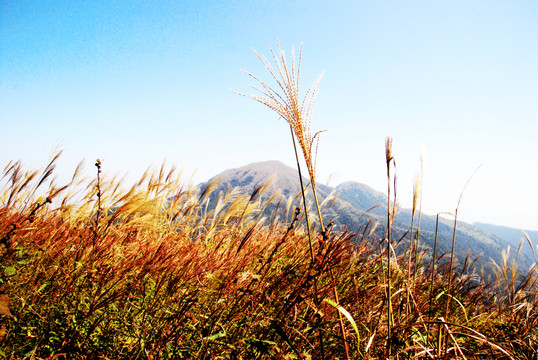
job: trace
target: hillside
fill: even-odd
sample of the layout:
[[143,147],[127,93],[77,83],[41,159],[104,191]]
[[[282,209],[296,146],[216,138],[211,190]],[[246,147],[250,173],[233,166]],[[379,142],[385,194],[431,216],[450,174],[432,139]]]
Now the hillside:
[[[384,236],[387,210],[386,203],[386,195],[373,189],[367,185],[356,182],[347,182],[334,187],[318,184],[318,193],[323,210],[324,222],[333,221],[337,228],[346,228],[360,234],[373,230],[373,223],[377,224],[373,235],[379,239]],[[290,200],[294,207],[301,205],[300,188],[296,170],[278,161],[267,161],[254,163],[235,169],[228,169],[209,180],[218,182],[217,190],[212,194],[210,205],[214,205],[219,194],[226,193],[226,189],[237,188],[239,193],[248,194],[271,179],[271,183],[263,197],[267,199],[274,194],[279,194],[266,209],[266,216],[274,215],[277,208],[277,202],[281,202],[279,209]],[[499,264],[502,257],[502,251],[510,246],[514,248],[514,242],[499,235],[486,226],[477,226],[459,221],[457,225],[455,253],[461,264],[469,251],[470,259],[481,257],[477,264],[489,266],[492,259]],[[425,261],[431,260],[435,239],[436,217],[422,213],[420,235],[420,248],[426,251]],[[411,221],[411,209],[400,209],[393,224],[394,238],[401,239],[398,249],[403,252],[408,246]],[[454,221],[440,217],[438,227],[438,255],[450,253],[452,245]],[[520,266],[526,269],[532,265],[533,261],[532,255],[526,252],[521,254],[518,260]],[[198,186],[203,189],[209,183],[203,183]],[[417,218],[415,218],[414,225],[416,231]],[[308,180],[304,178],[304,184],[308,184]],[[283,210],[280,216],[285,216]]]
[[[525,230],[484,223],[476,222],[472,225],[488,233],[494,234],[498,237],[508,242],[513,252],[517,251],[521,243],[521,253],[531,259],[536,259],[535,254],[537,250],[538,238],[538,231]],[[524,235],[524,230],[532,244],[530,244]],[[533,251],[532,245],[534,249]]]

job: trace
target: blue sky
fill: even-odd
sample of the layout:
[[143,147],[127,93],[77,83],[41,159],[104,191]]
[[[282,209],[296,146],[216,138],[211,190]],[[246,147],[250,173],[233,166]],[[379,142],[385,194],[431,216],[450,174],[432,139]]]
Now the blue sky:
[[1,1],[0,9],[0,166],[19,159],[29,167],[43,167],[51,151],[58,146],[64,150],[58,173],[67,178],[81,159],[86,159],[86,173],[92,177],[94,160],[101,157],[105,174],[135,179],[149,166],[159,166],[164,160],[185,170],[186,178],[197,168],[194,181],[204,181],[220,171],[258,161],[276,159],[294,165],[288,126],[268,109],[249,99],[235,95],[231,90],[251,94],[252,81],[240,69],[245,69],[269,81],[268,74],[254,54],[253,49],[267,56],[278,40],[288,55],[303,44],[302,85],[303,91],[324,71],[313,116],[312,128],[329,130],[321,136],[318,160],[318,181],[325,182],[332,173],[332,185],[352,179],[385,191],[384,137],[393,137],[399,184],[399,200],[404,207],[410,204],[413,178],[420,168],[420,153],[424,153],[424,212],[454,211],[462,188],[477,167],[481,166],[466,189],[459,212],[462,219],[538,230],[538,142],[538,3],[531,1],[506,2],[496,1],[273,1]]

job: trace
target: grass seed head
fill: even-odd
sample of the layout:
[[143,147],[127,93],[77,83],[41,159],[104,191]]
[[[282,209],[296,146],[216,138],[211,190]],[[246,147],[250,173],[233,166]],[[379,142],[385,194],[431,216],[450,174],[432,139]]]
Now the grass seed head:
[[296,64],[294,49],[288,65],[285,54],[277,42],[278,54],[276,54],[271,47],[270,50],[275,66],[274,68],[268,59],[255,52],[277,84],[276,90],[264,81],[248,72],[245,72],[258,83],[260,87],[252,86],[260,95],[252,95],[251,98],[265,105],[274,111],[289,124],[300,146],[312,181],[315,179],[315,170],[317,147],[317,142],[322,131],[311,134],[311,122],[313,107],[318,91],[318,85],[323,75],[322,73],[312,84],[300,101],[299,81],[300,77],[300,64],[302,53],[302,46],[299,55],[299,59]]

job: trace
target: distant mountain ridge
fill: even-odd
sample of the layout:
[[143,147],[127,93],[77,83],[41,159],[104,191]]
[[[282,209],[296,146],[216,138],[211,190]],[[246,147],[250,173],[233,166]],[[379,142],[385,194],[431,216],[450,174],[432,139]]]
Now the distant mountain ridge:
[[[324,222],[334,221],[336,226],[360,232],[377,221],[378,225],[374,235],[381,239],[384,235],[386,223],[387,206],[386,194],[377,191],[367,185],[351,181],[332,187],[317,183],[318,195],[320,202],[335,196],[336,200],[332,199],[332,207],[323,207]],[[219,182],[213,197],[229,188],[237,188],[240,193],[251,194],[256,187],[264,184],[272,177],[272,181],[266,192],[265,199],[278,192],[281,199],[295,197],[294,206],[299,206],[302,200],[297,196],[300,192],[300,188],[297,171],[279,161],[272,160],[254,163],[234,169],[225,170],[210,180]],[[509,247],[514,248],[514,233],[505,227],[478,223],[474,225],[458,221],[457,226],[455,254],[462,263],[470,249],[471,258],[482,255],[481,265],[487,264],[491,259],[500,263],[502,251]],[[436,216],[421,214],[420,248],[432,250],[434,242],[436,223]],[[450,253],[451,249],[454,222],[440,217],[438,228],[438,254]],[[395,239],[403,238],[403,244],[408,243],[409,231],[411,224],[411,209],[400,209],[394,221],[393,232]],[[530,267],[534,261],[532,251],[521,252],[518,262],[524,269]],[[277,210],[275,204],[266,208],[268,214]],[[202,188],[207,186],[208,182],[198,185]],[[417,217],[415,217],[414,226],[416,232]],[[531,237],[538,236],[531,231]],[[305,177],[304,184],[309,182]]]
[[[505,240],[510,244],[512,253],[513,252],[517,251],[521,243],[521,252],[536,261],[535,256],[538,256],[538,231],[534,231],[515,228],[478,222],[474,222],[472,225],[484,231],[495,235]],[[528,241],[523,232],[523,230],[528,236]]]

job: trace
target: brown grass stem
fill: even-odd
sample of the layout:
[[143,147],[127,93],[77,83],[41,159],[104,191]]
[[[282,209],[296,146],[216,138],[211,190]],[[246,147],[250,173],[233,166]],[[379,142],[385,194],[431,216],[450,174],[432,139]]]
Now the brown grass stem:
[[[469,178],[465,184],[460,194],[456,208],[454,214],[454,220],[452,241],[451,252],[449,263],[449,269],[448,274],[450,275],[448,284],[447,293],[448,294],[446,303],[445,318],[448,322],[450,313],[450,304],[452,297],[453,265],[456,240],[457,223],[458,215],[458,211],[460,207],[461,201],[466,188],[474,176],[480,168],[480,165],[477,168]],[[448,337],[446,340],[448,341]]]
[[387,187],[387,228],[386,232],[387,244],[387,350],[389,357],[391,356],[392,346],[391,347],[392,337],[392,319],[393,315],[392,306],[392,275],[391,271],[392,261],[391,255],[392,251],[391,247],[392,243],[392,230],[391,228],[393,219],[395,215],[395,203],[393,208],[391,204],[392,175],[391,172],[391,164],[395,165],[395,161],[392,155],[392,138],[386,137],[385,148],[388,184]]
[[309,242],[309,248],[310,252],[311,262],[314,263],[313,241],[312,237],[311,232],[307,202],[305,192],[305,188],[303,182],[302,174],[299,159],[293,129],[290,124],[290,130],[297,164],[298,174],[300,184],[303,203],[304,208],[306,225]]

